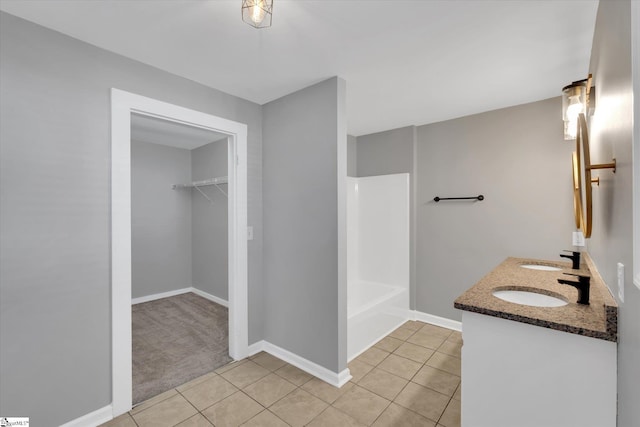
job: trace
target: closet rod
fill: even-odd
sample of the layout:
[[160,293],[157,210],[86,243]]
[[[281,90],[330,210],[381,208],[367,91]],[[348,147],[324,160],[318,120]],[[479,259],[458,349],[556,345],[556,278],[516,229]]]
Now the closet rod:
[[171,187],[174,189],[186,188],[190,188],[213,185],[226,184],[228,183],[228,177],[226,176],[219,177],[203,180],[198,181],[194,181],[188,184],[175,184]]
[[176,184],[172,185],[172,190],[190,188],[194,188],[204,197],[212,204],[214,203],[212,199],[205,194],[199,187],[214,185],[225,197],[228,197],[227,193],[218,185],[223,184],[228,184],[228,176],[223,176],[219,177],[198,181],[194,181],[189,184]]

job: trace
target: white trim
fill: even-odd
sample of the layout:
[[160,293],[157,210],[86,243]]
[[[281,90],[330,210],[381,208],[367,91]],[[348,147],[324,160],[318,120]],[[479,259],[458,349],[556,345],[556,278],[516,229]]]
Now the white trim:
[[415,310],[413,312],[414,320],[420,321],[434,325],[457,331],[462,331],[462,324],[460,321],[456,321],[449,319],[430,314],[425,313]]
[[204,113],[112,88],[111,93],[111,218],[112,336],[112,404],[114,417],[129,411],[132,405],[131,288],[131,173],[130,140],[131,113],[135,113],[211,130],[228,135],[228,175],[229,179],[228,198],[229,272],[229,355],[236,360],[245,358],[248,352],[247,227],[247,125]]
[[632,152],[632,214],[633,218],[632,229],[633,238],[632,247],[632,260],[633,281],[636,287],[640,290],[640,27],[640,2],[631,1],[631,28],[632,84],[632,117],[633,121]]
[[[229,305],[228,301],[201,290],[191,286],[190,291],[202,297],[225,307],[229,307]],[[248,352],[247,355],[249,354]]]
[[348,368],[338,373],[332,371],[280,347],[263,340],[249,346],[249,353],[253,355],[263,351],[268,353],[302,370],[335,387],[341,387],[349,381],[352,377]]
[[154,301],[160,299],[166,298],[191,292],[193,292],[193,287],[187,287],[189,288],[184,288],[155,294],[134,298],[133,297],[131,301],[131,305],[134,305],[146,302]]
[[174,296],[183,294],[191,292],[213,302],[228,308],[229,304],[228,301],[196,288],[192,286],[191,287],[170,291],[134,298],[131,300],[131,304],[134,305]]
[[60,427],[93,427],[98,426],[109,421],[113,419],[112,412],[112,407],[113,406],[109,405],[104,407],[85,415],[70,421],[66,423],[61,425]]
[[264,350],[264,345],[265,341],[262,340],[248,346],[248,356],[252,356]]

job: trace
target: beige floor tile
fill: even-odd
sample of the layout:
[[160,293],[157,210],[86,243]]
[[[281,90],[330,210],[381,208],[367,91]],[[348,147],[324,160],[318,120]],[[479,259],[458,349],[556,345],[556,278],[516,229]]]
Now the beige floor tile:
[[195,415],[198,411],[181,395],[178,394],[132,416],[139,427],[171,427]]
[[241,359],[243,360],[233,361],[215,370],[214,372],[218,374],[221,374],[241,365],[247,362],[249,360],[247,359]]
[[351,388],[355,385],[352,381],[339,388],[335,387],[317,378],[313,378],[301,387],[305,390],[324,401],[331,404]]
[[263,406],[267,407],[274,403],[278,400],[285,396],[296,388],[296,386],[279,376],[272,373],[252,384],[244,388],[243,391]]
[[188,389],[181,394],[200,411],[216,403],[239,390],[237,388],[220,376],[215,376]]
[[328,408],[310,422],[307,426],[312,427],[365,427],[365,425],[360,423],[350,416],[331,406],[328,407]]
[[390,354],[389,352],[376,347],[371,347],[355,359],[368,364],[375,366],[381,362]]
[[178,393],[174,388],[163,393],[145,401],[138,405],[133,408],[130,412],[132,415],[147,409],[156,404],[162,401],[174,396],[178,394]]
[[410,380],[421,367],[423,364],[392,354],[377,366],[379,368],[408,380]]
[[214,426],[201,414],[199,413],[177,425],[176,427],[210,427]]
[[425,324],[425,323],[418,321],[407,321],[400,327],[416,331],[422,328]]
[[290,364],[286,364],[275,372],[275,374],[279,375],[288,381],[298,386],[300,386],[310,380],[313,376],[302,370]]
[[435,350],[446,340],[446,337],[430,334],[419,331],[407,339],[407,342],[425,347],[430,349]]
[[271,406],[269,410],[290,425],[294,427],[303,426],[307,424],[325,409],[329,405],[302,389],[298,389],[289,394]]
[[439,424],[445,427],[461,427],[461,404],[459,400],[452,399],[449,403],[447,407],[439,420]]
[[405,427],[434,427],[436,424],[432,421],[395,403],[391,403],[387,409],[383,412],[373,425],[375,427],[396,427],[400,426]]
[[100,427],[137,427],[135,422],[129,413],[124,414],[119,416],[104,424],[100,425]]
[[426,362],[433,354],[434,350],[426,348],[425,347],[407,342],[405,342],[394,351],[394,354],[410,359],[422,364]]
[[192,387],[205,381],[217,375],[215,372],[210,372],[212,373],[209,373],[194,379],[182,385],[177,387],[176,390],[181,393]]
[[388,352],[392,352],[396,349],[405,342],[401,339],[399,339],[389,336],[387,336],[375,344],[375,347],[379,348]]
[[375,368],[362,378],[358,385],[380,396],[390,400],[393,400],[406,385],[408,382],[407,380],[382,370],[377,368]]
[[426,365],[448,372],[455,375],[460,376],[461,374],[461,359],[444,354],[443,353],[435,352],[431,358],[426,362]]
[[386,408],[389,405],[390,401],[379,396],[361,387],[355,385],[336,401],[333,406],[357,420],[357,421],[366,425],[373,423],[376,419]]
[[389,335],[391,337],[405,341],[403,340],[405,340],[415,333],[415,330],[410,329],[405,327],[401,327],[399,328],[398,328]]
[[459,385],[456,391],[453,396],[453,398],[459,401],[461,401],[461,385]]
[[203,411],[202,414],[217,427],[227,427],[238,426],[247,421],[265,409],[262,406],[241,391],[239,391]]
[[253,361],[266,369],[270,371],[274,371],[280,368],[287,363],[278,358],[268,353],[263,352],[256,357],[252,359]]
[[244,427],[288,427],[288,424],[269,411],[265,410],[260,413],[242,425]]
[[427,388],[411,382],[407,385],[396,398],[394,402],[404,407],[420,414],[433,421],[437,421],[445,409],[449,401],[449,397]]
[[248,361],[241,365],[221,374],[222,377],[239,388],[243,388],[250,384],[251,384],[269,374],[269,371],[256,363],[252,361]]
[[419,332],[424,333],[425,333],[436,336],[440,336],[446,338],[450,336],[453,331],[450,329],[445,328],[429,324],[425,324],[420,330]]
[[462,343],[463,342],[462,333],[458,331],[453,331],[449,337],[447,339],[450,341]]
[[460,377],[438,369],[425,365],[420,370],[412,379],[413,382],[439,392],[448,396],[452,396],[460,383]]
[[459,358],[461,357],[461,353],[462,343],[449,340],[446,340],[438,349],[439,352]]
[[256,357],[260,357],[262,355],[267,353],[265,351],[261,351],[248,357],[249,360],[252,360],[256,358]]
[[366,375],[370,371],[374,368],[374,366],[356,359],[351,362],[348,365],[349,370],[352,377],[352,381],[356,383]]

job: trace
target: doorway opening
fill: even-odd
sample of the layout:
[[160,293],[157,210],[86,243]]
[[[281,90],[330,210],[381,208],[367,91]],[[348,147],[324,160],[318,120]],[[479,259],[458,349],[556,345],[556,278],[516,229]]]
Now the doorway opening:
[[[247,249],[247,126],[243,124],[182,107],[115,89],[111,90],[112,107],[112,166],[111,187],[112,221],[111,225],[112,241],[112,408],[114,417],[129,411],[132,406],[132,237],[131,168],[131,119],[160,120],[165,124],[179,125],[215,133],[226,139],[227,176],[226,191],[219,187],[227,195],[228,235],[228,282],[227,286],[228,306],[229,356],[236,360],[246,357],[248,353]],[[175,185],[194,185],[193,181],[181,183]]]
[[132,280],[132,345],[133,405],[137,404],[212,371],[230,362],[228,341],[228,136],[217,132],[132,113],[131,130]]

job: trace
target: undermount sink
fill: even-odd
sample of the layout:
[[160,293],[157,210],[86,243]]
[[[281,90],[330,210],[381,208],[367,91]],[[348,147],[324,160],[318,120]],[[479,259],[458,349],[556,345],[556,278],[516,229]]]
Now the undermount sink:
[[560,298],[549,295],[536,292],[520,290],[496,290],[492,292],[494,296],[502,300],[518,304],[539,307],[560,307],[568,304],[568,302]]
[[562,269],[560,268],[552,265],[540,264],[521,264],[520,267],[528,269],[536,270],[549,271],[559,271]]

